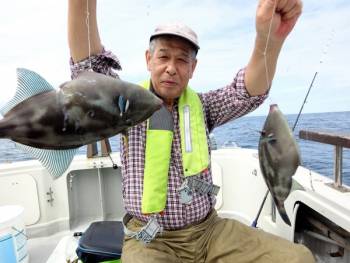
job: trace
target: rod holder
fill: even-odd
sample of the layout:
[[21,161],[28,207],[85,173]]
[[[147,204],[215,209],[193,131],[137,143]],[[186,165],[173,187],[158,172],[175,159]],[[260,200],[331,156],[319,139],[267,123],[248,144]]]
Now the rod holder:
[[[108,155],[112,152],[110,144],[109,139],[104,139],[100,141],[101,145],[101,156],[103,157],[110,156]],[[97,143],[95,142],[90,144],[87,147],[87,158],[92,158],[98,156],[98,150]]]

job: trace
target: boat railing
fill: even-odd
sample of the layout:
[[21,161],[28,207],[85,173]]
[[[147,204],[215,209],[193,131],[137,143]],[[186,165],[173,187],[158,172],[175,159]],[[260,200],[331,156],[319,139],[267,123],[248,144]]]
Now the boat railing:
[[350,134],[343,134],[327,131],[321,131],[301,130],[299,133],[299,138],[303,139],[323,143],[333,145],[335,146],[334,157],[335,162],[334,163],[334,183],[328,184],[330,186],[342,192],[350,192],[349,188],[343,186],[343,176],[342,172],[343,168],[343,148],[350,148]]
[[[109,139],[104,139],[100,141],[101,145],[101,156],[104,157],[109,156],[112,151],[111,148],[110,144]],[[87,158],[92,158],[98,156],[98,150],[97,143],[95,142],[90,144],[87,147]]]

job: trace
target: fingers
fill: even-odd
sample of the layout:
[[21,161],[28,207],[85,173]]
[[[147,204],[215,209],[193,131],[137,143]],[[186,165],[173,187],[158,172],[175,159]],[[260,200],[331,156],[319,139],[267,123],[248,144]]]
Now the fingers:
[[276,1],[278,0],[260,0],[259,2],[258,9],[258,13],[262,18],[266,18],[271,16],[273,14],[274,10],[276,7]]
[[280,0],[278,3],[276,10],[276,11],[280,13],[282,17],[282,20],[288,20],[292,18],[298,17],[301,13],[302,9],[302,4],[301,0]]
[[280,0],[277,5],[276,10],[279,12],[284,9],[286,5],[288,1],[289,0]]
[[258,14],[263,18],[269,17],[274,11],[280,14],[282,19],[283,20],[287,20],[299,16],[302,10],[302,0],[259,0],[258,10]]
[[282,20],[289,20],[293,18],[299,17],[302,11],[302,10],[301,6],[300,8],[294,8],[289,11],[289,12],[282,15]]

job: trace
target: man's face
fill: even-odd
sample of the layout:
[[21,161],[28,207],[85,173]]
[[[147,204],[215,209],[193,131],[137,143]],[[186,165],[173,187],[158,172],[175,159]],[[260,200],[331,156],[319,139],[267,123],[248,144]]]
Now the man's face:
[[166,38],[160,37],[156,39],[154,50],[152,54],[148,49],[146,52],[146,57],[147,67],[151,74],[152,83],[156,93],[164,100],[166,104],[171,105],[175,99],[179,97],[187,85],[193,74],[197,61],[193,55],[193,49],[191,45],[184,40],[176,38]]

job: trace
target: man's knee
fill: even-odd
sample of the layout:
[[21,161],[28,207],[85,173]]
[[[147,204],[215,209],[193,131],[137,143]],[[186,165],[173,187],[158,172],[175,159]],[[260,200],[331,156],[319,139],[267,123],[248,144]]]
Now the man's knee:
[[121,260],[124,263],[165,263],[163,262],[172,263],[177,263],[181,262],[179,258],[176,255],[174,251],[165,245],[161,242],[154,240],[149,244],[144,244],[140,241],[133,238],[125,238],[124,241]]
[[297,245],[296,246],[295,252],[293,255],[293,261],[291,262],[300,263],[315,263],[315,260],[313,255],[309,249],[306,246],[299,244]]

